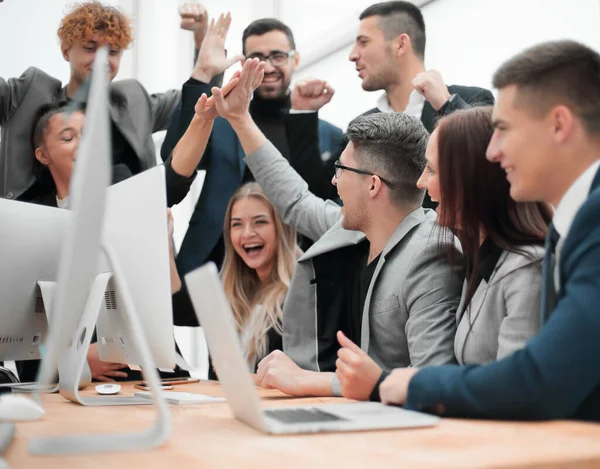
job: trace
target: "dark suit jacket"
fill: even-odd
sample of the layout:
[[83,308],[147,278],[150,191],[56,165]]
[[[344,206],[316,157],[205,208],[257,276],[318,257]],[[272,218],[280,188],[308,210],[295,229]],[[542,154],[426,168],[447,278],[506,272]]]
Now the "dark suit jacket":
[[[428,132],[432,132],[438,119],[457,110],[475,106],[480,106],[493,105],[495,101],[491,92],[487,89],[454,85],[447,86],[450,94],[457,94],[452,102],[448,102],[437,112],[428,101],[425,101],[421,116],[421,121]],[[426,192],[423,204],[423,208],[434,208],[438,205],[433,203],[428,193]],[[378,108],[374,108],[362,114],[365,115],[381,112]]]
[[420,371],[412,378],[405,407],[452,417],[530,420],[537,419],[578,419],[600,421],[600,296],[600,170],[595,177],[589,197],[577,213],[563,245],[559,261],[560,283],[554,310],[538,335],[531,340],[526,347],[500,361],[488,365],[463,367],[449,366],[426,368]]
[[[425,101],[421,117],[421,121],[428,132],[432,132],[438,119],[457,110],[475,106],[479,106],[494,105],[495,101],[493,95],[489,90],[481,88],[453,85],[449,85],[448,89],[451,95],[454,94],[458,95],[451,102],[447,103],[437,112],[428,101]],[[362,114],[365,115],[381,112],[378,108],[374,108]]]
[[[188,229],[177,259],[179,274],[183,275],[205,263],[209,255],[222,235],[224,218],[227,205],[232,195],[242,183],[245,169],[244,152],[235,132],[227,121],[219,117],[215,120],[213,129],[204,155],[198,168],[207,170],[201,194],[190,220]],[[308,183],[314,193],[325,198],[331,198],[338,195],[330,182],[334,171],[329,172],[321,157],[324,152],[332,155],[331,159],[336,159],[343,149],[343,135],[340,129],[326,122],[319,120],[316,112],[307,114],[290,114],[283,117],[285,121],[291,164]],[[162,159],[168,158],[177,143],[187,128],[194,114],[194,106],[202,93],[210,94],[210,86],[189,80],[183,87],[181,104],[173,114],[167,135],[161,150]]]

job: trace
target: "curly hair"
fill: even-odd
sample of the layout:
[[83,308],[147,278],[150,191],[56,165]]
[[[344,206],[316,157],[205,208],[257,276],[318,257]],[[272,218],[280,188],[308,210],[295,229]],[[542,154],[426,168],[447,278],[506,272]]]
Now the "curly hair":
[[95,33],[100,33],[101,39],[106,41],[110,46],[121,50],[127,48],[132,41],[132,28],[130,19],[120,10],[111,6],[106,6],[96,1],[74,4],[72,10],[62,19],[58,31],[58,36],[62,47],[70,48],[74,43],[84,43],[90,40]]

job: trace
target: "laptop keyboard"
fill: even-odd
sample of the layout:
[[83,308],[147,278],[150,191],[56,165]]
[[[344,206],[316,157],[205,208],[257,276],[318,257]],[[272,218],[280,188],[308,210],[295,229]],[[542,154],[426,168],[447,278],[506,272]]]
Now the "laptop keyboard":
[[314,408],[303,409],[295,408],[293,409],[272,409],[264,410],[265,415],[281,423],[286,424],[312,423],[343,421],[347,420],[336,415]]

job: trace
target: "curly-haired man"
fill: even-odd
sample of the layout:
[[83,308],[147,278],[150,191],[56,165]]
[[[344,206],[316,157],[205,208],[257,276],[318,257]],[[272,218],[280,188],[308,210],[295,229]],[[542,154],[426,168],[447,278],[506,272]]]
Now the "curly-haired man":
[[[133,38],[131,20],[119,9],[94,1],[77,4],[62,20],[57,31],[62,54],[70,66],[70,80],[65,86],[57,79],[34,67],[28,68],[20,77],[6,80],[0,77],[0,125],[2,130],[0,152],[0,196],[12,199],[30,200],[40,196],[45,189],[44,185],[37,182],[35,177],[32,136],[33,126],[39,115],[39,109],[49,104],[73,99],[92,69],[97,50],[106,45],[109,49],[109,68],[111,81],[117,75],[124,50],[131,44]],[[156,159],[152,133],[166,128],[172,111],[179,99],[180,93],[174,89],[161,94],[149,94],[137,80],[122,80],[112,83],[110,95],[113,164],[132,174],[136,174],[155,165]],[[196,47],[200,44],[207,28],[207,14],[202,4],[185,4],[180,9],[181,27],[194,32]],[[188,178],[181,175],[182,183],[189,183]],[[178,201],[170,200],[171,204]]]

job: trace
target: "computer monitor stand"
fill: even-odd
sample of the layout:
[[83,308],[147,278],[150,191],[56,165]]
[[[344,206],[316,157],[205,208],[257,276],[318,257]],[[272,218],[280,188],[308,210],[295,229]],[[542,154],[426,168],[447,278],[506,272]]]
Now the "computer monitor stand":
[[59,437],[35,438],[30,439],[29,448],[31,453],[39,455],[68,454],[98,452],[132,451],[153,448],[165,442],[171,433],[171,415],[161,387],[159,378],[150,349],[124,277],[123,272],[113,248],[108,243],[104,243],[103,248],[113,272],[100,274],[94,282],[80,324],[64,359],[59,360],[59,369],[63,367],[59,387],[62,395],[75,402],[85,405],[125,405],[133,403],[133,398],[117,398],[113,403],[113,398],[82,398],[79,394],[77,385],[85,360],[100,306],[108,282],[112,275],[121,293],[124,306],[124,313],[132,329],[139,333],[133,335],[134,346],[139,350],[144,378],[149,383],[153,398],[151,402],[154,406],[157,414],[156,419],[150,428],[141,432],[63,436]]

